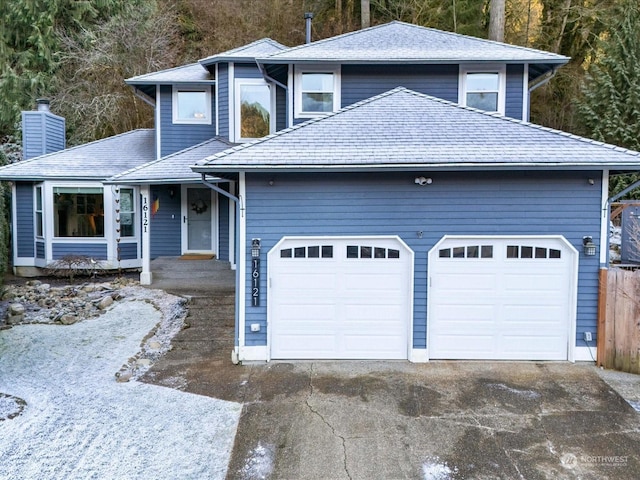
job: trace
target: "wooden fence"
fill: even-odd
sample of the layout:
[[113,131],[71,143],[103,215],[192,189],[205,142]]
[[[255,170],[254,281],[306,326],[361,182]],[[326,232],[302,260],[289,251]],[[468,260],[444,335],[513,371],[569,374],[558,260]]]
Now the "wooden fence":
[[[630,271],[618,268],[601,271],[601,282],[606,284],[606,298],[600,298],[606,301],[606,311],[601,311],[600,318],[598,341],[598,364],[610,369],[633,373],[640,374],[640,270]],[[603,285],[601,283],[601,293],[605,293],[602,289]]]

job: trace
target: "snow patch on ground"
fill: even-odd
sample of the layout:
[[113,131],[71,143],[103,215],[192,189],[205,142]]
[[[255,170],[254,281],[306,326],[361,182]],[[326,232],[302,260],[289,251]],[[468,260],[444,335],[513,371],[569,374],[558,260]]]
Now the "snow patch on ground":
[[121,301],[103,315],[68,326],[52,325],[20,325],[0,332],[0,392],[25,400],[26,404],[21,415],[0,422],[0,477],[13,479],[124,478],[135,480],[145,478],[224,479],[241,411],[241,405],[138,382],[118,383],[113,375],[129,359],[138,357],[143,339],[155,338],[165,349],[175,328],[180,328],[182,320],[176,309],[175,323],[162,324],[162,317],[173,310],[176,302],[157,291],[144,289],[149,293],[138,292],[144,301]]
[[457,474],[458,469],[454,467],[453,469],[445,462],[441,462],[439,458],[436,457],[428,459],[423,465],[424,480],[449,480],[453,478],[453,476]]
[[275,451],[273,445],[263,446],[259,441],[258,444],[250,453],[243,467],[240,472],[240,478],[244,480],[265,480],[269,478],[272,472],[274,463]]

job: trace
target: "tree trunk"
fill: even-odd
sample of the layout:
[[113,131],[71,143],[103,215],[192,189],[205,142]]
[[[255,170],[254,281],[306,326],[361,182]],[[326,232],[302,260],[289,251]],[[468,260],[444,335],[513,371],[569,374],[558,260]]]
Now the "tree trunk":
[[505,6],[506,0],[490,0],[490,12],[489,35],[489,39],[492,40],[502,42],[504,41],[505,23]]
[[364,29],[369,27],[370,25],[370,0],[361,0],[361,28]]

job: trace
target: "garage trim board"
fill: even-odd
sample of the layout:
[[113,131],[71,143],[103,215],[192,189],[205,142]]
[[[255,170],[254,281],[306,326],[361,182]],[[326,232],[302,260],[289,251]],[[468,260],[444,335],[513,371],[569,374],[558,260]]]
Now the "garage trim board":
[[574,360],[576,329],[578,263],[579,252],[562,236],[444,236],[429,252],[427,342],[429,359],[550,360]]
[[268,331],[267,340],[270,359],[409,359],[412,344],[414,253],[398,236],[303,236],[299,237],[284,237],[268,252]]

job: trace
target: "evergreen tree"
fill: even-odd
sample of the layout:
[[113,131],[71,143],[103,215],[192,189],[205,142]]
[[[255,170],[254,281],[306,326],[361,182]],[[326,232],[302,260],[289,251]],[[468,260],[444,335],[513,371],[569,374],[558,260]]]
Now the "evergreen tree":
[[[616,9],[616,17],[609,30],[609,35],[600,42],[600,50],[596,60],[590,66],[578,105],[581,121],[587,134],[597,140],[640,151],[640,8],[635,1],[626,0],[622,8]],[[612,194],[620,191],[636,179],[635,175],[613,177],[610,187]]]

